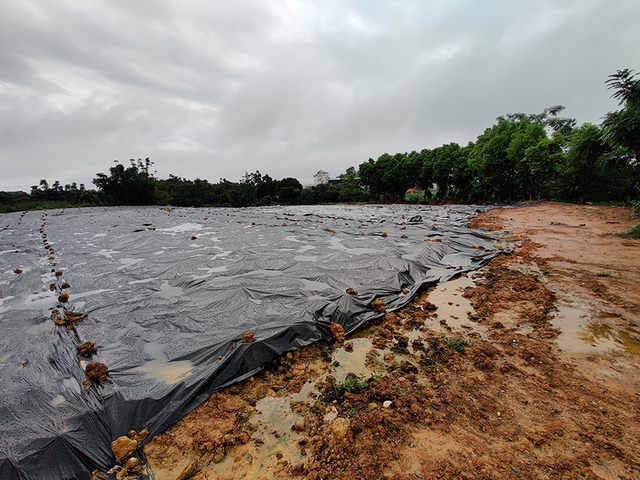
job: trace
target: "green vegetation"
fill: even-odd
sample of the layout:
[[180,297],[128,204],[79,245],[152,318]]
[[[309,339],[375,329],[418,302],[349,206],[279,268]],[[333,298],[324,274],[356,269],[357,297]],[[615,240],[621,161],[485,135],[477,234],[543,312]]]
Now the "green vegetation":
[[469,347],[470,345],[468,342],[463,339],[459,337],[450,337],[444,339],[447,344],[456,350],[461,353],[464,353],[466,347]]
[[336,384],[336,388],[340,391],[346,391],[352,393],[357,393],[367,388],[368,384],[363,375],[356,375],[352,373],[348,373],[344,381],[338,382]]
[[[45,208],[92,205],[157,205],[235,207],[348,202],[385,201],[415,203],[432,200],[474,202],[543,199],[583,203],[616,202],[632,203],[637,214],[640,194],[640,80],[632,70],[626,69],[609,76],[605,83],[619,102],[620,110],[607,113],[601,125],[585,124],[577,127],[574,119],[562,117],[563,106],[552,106],[537,114],[513,113],[498,117],[494,124],[465,146],[453,143],[409,153],[383,154],[376,160],[371,158],[356,167],[351,166],[335,180],[327,172],[320,169],[314,176],[315,185],[305,189],[297,179],[289,177],[277,180],[258,172],[246,173],[238,183],[222,179],[216,184],[200,179],[190,180],[172,175],[167,179],[158,179],[150,171],[153,161],[131,160],[129,168],[117,162],[106,173],[98,173],[93,180],[97,190],[88,190],[74,184],[62,186],[57,181],[50,187],[44,179],[28,193],[20,192],[0,192],[0,212]],[[640,237],[640,226],[636,226],[629,234]]]
[[608,271],[601,271],[596,273],[596,276],[601,277],[608,277],[612,276],[612,272]]

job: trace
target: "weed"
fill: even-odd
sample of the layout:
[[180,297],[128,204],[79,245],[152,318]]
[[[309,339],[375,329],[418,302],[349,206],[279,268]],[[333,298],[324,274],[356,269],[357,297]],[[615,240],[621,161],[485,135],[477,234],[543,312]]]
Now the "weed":
[[630,230],[626,232],[626,236],[633,238],[640,238],[640,222],[634,225]]
[[357,393],[363,390],[369,386],[367,382],[362,374],[358,375],[352,373],[348,373],[344,381],[336,383],[336,389],[346,391],[352,393]]
[[466,347],[471,346],[468,342],[463,339],[459,337],[451,337],[449,338],[445,338],[445,342],[450,346],[461,353],[463,353]]
[[612,276],[612,272],[608,271],[603,271],[596,273],[596,276],[601,277],[608,277]]

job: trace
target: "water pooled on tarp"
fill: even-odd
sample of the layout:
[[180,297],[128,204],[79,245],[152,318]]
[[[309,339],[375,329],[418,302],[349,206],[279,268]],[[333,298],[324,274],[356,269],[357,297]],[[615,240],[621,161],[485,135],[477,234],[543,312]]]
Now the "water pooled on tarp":
[[[11,268],[1,272],[0,351],[12,354],[0,369],[0,405],[0,473],[3,478],[52,478],[86,476],[96,468],[107,470],[112,466],[111,441],[131,431],[146,428],[155,436],[218,390],[255,373],[281,353],[330,337],[329,322],[338,322],[348,333],[380,315],[368,306],[374,298],[384,300],[389,311],[403,307],[421,290],[482,266],[501,251],[495,245],[498,234],[466,229],[467,219],[484,206],[433,207],[401,205],[375,206],[341,206],[228,209],[177,209],[117,207],[77,209],[44,213],[12,214],[2,216],[11,227],[0,232],[0,250],[4,264],[19,267],[24,273],[16,276]],[[43,279],[53,277],[38,229],[45,229],[49,245],[55,245],[56,268],[64,271],[64,281],[70,282],[68,309],[88,314],[72,331],[63,327],[45,328],[58,297]],[[99,350],[92,359],[108,365],[110,378],[79,394],[64,387],[64,379],[86,380],[75,348],[79,341],[94,341]],[[149,354],[149,345],[162,345],[162,357]],[[253,332],[256,342],[241,343],[245,332]],[[52,411],[51,401],[60,395],[66,399]],[[358,291],[357,297],[345,293],[347,287]],[[503,251],[510,249],[510,242],[502,242]],[[401,295],[406,287],[412,295]],[[421,221],[409,221],[419,214]]]

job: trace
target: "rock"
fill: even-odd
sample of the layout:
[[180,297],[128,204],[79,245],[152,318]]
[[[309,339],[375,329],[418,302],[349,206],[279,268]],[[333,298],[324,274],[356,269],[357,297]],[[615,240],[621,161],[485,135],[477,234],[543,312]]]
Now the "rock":
[[148,437],[149,433],[148,429],[146,427],[138,433],[137,434],[135,430],[131,430],[129,433],[128,437],[135,440],[139,443],[143,442],[147,437]]
[[249,331],[247,331],[244,335],[243,339],[239,342],[242,343],[250,343],[256,341],[256,339],[253,332]]
[[344,343],[344,350],[350,353],[353,352],[353,347],[354,345],[352,341],[351,341]]
[[58,301],[62,303],[67,303],[69,296],[66,292],[62,292],[58,297]]
[[383,402],[383,407],[386,408],[390,408],[392,404],[392,401],[388,400]]
[[304,417],[298,417],[295,422],[293,426],[294,431],[299,432],[297,433],[304,431],[305,427],[305,421]]
[[336,323],[332,322],[330,324],[330,329],[331,333],[336,340],[336,341],[341,342],[345,341],[344,332],[344,328],[340,325]]
[[137,458],[133,457],[132,457],[128,459],[125,465],[126,468],[130,469],[134,469],[139,464],[139,460]]
[[239,434],[238,434],[236,438],[239,443],[245,444],[249,442],[250,437],[248,433],[243,431]]
[[186,480],[190,479],[200,472],[200,467],[194,462],[195,463],[190,463],[181,473],[176,479],[177,480]]
[[63,289],[65,289],[70,288],[70,284],[69,284],[66,282],[62,284],[61,287]]
[[403,360],[400,364],[400,369],[404,372],[410,373],[414,373],[418,371],[417,367],[411,363]]
[[137,441],[131,439],[126,436],[121,436],[111,443],[111,448],[116,460],[116,463],[120,463],[125,459],[131,456],[137,449],[138,445]]
[[352,295],[357,295],[357,291],[350,287],[346,289],[346,293]]
[[12,271],[16,274],[21,274],[22,272],[22,270],[18,268],[17,268]]
[[406,295],[410,292],[409,291],[408,289],[403,289],[402,293],[404,294],[402,295]]
[[332,432],[334,441],[339,441],[346,437],[349,432],[350,420],[346,418],[336,418],[331,427]]
[[374,300],[371,304],[371,308],[376,311],[383,313],[387,312],[386,311],[386,305],[384,301],[380,300]]
[[[97,352],[97,348],[95,348],[95,346],[94,342],[88,341],[82,343],[77,345],[77,349],[79,354],[84,357],[88,357],[93,354]],[[55,317],[58,318],[60,317]]]
[[335,406],[330,406],[325,410],[325,414],[323,418],[324,423],[325,422],[330,422],[336,419],[338,415],[338,412]]
[[385,232],[384,232],[380,235],[383,237],[387,237],[387,233]]
[[106,380],[108,373],[108,368],[105,364],[97,362],[90,362],[85,369],[85,374],[89,379],[94,380]]
[[116,480],[123,480],[127,477],[129,472],[127,468],[121,468],[117,470],[116,475]]

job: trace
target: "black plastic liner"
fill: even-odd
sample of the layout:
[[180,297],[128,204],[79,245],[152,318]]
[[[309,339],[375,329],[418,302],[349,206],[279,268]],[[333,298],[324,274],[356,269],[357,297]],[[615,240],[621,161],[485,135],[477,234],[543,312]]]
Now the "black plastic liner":
[[[115,463],[109,444],[119,436],[148,427],[152,439],[220,389],[256,373],[282,353],[330,337],[329,322],[341,323],[347,333],[379,315],[369,307],[374,298],[384,300],[391,311],[406,305],[419,291],[481,266],[513,246],[506,235],[467,229],[468,218],[490,206],[328,206],[233,209],[98,208],[0,215],[0,381],[0,479],[41,479],[90,478],[92,469],[109,470]],[[100,348],[91,360],[107,364],[110,378],[83,389],[85,361],[77,353],[76,344],[92,340]],[[51,310],[59,307],[60,283],[68,281],[70,298],[65,308],[88,315],[71,330],[53,324]],[[246,331],[254,332],[257,342],[239,343]],[[359,292],[355,297],[344,292],[349,286]]]

